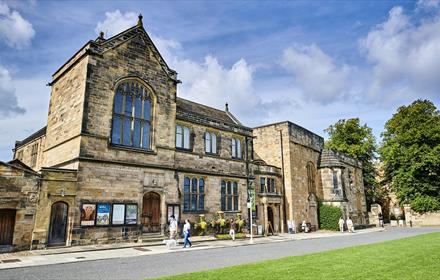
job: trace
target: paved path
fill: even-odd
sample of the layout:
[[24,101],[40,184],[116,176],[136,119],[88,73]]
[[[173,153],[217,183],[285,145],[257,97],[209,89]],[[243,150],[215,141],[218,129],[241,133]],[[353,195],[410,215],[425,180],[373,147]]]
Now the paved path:
[[[142,279],[146,277],[155,277],[180,273],[197,271],[271,259],[323,251],[402,238],[430,232],[440,232],[440,228],[394,228],[384,231],[366,231],[355,234],[326,234],[322,234],[321,238],[305,239],[308,235],[295,235],[296,240],[292,240],[292,236],[286,235],[272,238],[256,240],[256,244],[247,246],[248,241],[236,241],[212,242],[208,244],[199,244],[190,249],[178,249],[169,251],[162,247],[127,248],[116,250],[74,253],[58,255],[23,257],[19,264],[25,267],[0,270],[0,279]],[[1,263],[0,268],[4,268],[14,263]],[[56,264],[57,260],[68,263]],[[43,265],[45,261],[53,264]],[[32,267],[32,262],[38,265]]]

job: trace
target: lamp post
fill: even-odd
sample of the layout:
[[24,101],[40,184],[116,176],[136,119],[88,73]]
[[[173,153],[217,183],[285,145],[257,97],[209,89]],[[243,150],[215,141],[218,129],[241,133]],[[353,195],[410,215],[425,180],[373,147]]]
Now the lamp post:
[[248,183],[250,187],[248,191],[249,195],[248,194],[249,198],[248,207],[250,215],[250,240],[250,244],[252,244],[254,243],[253,236],[253,206],[254,194],[252,188],[253,183],[252,181]]

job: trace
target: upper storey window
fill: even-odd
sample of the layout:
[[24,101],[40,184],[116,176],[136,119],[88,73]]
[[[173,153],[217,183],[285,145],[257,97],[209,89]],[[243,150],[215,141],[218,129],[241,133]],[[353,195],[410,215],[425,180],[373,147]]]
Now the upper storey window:
[[190,148],[190,129],[187,127],[180,125],[176,125],[176,148],[186,149],[189,150]]
[[238,139],[232,138],[231,150],[232,152],[232,158],[236,158],[240,159],[242,158],[241,145],[241,141]]
[[209,132],[205,132],[204,136],[205,142],[205,152],[211,154],[216,154],[218,153],[217,144],[217,136],[215,133]]
[[145,87],[137,82],[129,79],[128,81],[122,82],[117,88],[115,95],[113,113],[113,125],[111,142],[114,144],[138,148],[149,150],[150,149],[151,127],[151,95]]

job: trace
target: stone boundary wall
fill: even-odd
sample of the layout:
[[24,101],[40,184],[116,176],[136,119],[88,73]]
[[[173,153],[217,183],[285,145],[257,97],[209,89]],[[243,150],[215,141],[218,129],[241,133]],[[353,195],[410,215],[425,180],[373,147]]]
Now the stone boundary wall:
[[436,212],[429,212],[421,214],[416,212],[411,209],[410,205],[404,205],[405,215],[406,225],[419,226],[440,226],[440,211]]

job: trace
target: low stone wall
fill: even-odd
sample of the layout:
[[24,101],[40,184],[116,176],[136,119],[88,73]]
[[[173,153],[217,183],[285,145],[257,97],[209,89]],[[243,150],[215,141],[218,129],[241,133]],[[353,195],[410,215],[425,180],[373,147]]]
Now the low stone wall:
[[419,226],[440,226],[440,211],[436,212],[430,212],[422,214],[413,211],[409,205],[404,205],[406,225]]

